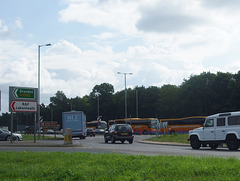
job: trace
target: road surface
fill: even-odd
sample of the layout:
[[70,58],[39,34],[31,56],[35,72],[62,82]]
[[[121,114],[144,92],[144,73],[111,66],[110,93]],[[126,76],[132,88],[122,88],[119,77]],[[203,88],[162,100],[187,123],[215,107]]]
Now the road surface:
[[[182,145],[184,146],[154,144],[142,143],[138,141],[151,137],[153,136],[148,135],[135,135],[133,145],[126,142],[123,144],[120,142],[116,142],[116,144],[108,143],[104,143],[103,135],[98,135],[95,137],[88,137],[82,140],[75,138],[73,140],[73,147],[51,146],[34,147],[30,146],[31,147],[25,146],[4,146],[0,144],[0,151],[32,151],[37,152],[41,151],[54,152],[58,151],[63,152],[79,152],[102,153],[119,153],[123,154],[144,155],[173,155],[196,156],[205,156],[228,157],[234,157],[240,159],[240,149],[237,151],[230,151],[226,148],[219,148],[216,150],[212,150],[208,147],[206,148],[202,148],[199,150],[193,150],[190,146]],[[50,141],[53,145],[57,144],[62,145],[64,140],[53,140],[55,141]]]

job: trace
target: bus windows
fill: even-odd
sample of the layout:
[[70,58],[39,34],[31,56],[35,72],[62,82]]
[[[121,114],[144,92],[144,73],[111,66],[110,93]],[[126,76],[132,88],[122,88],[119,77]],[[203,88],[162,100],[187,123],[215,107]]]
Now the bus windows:
[[87,122],[86,124],[87,128],[93,128],[94,130],[97,129],[105,129],[103,130],[107,129],[107,125],[106,121],[100,121],[94,120],[96,121]]
[[188,133],[188,131],[199,127],[202,127],[206,118],[207,117],[201,116],[195,116],[191,117],[180,118],[172,119],[161,119],[160,122],[161,127],[160,131],[162,134],[167,133]]

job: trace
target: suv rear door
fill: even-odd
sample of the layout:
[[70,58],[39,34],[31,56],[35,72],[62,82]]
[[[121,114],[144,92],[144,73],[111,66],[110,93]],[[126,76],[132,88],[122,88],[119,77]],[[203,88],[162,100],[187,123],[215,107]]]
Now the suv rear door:
[[224,117],[220,117],[222,118],[217,118],[216,131],[216,140],[225,140],[226,136],[226,118]]

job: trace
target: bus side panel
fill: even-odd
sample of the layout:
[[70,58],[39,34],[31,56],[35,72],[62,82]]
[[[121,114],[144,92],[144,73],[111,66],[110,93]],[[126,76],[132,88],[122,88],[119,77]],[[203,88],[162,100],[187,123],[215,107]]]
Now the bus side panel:
[[196,124],[192,124],[194,125],[169,125],[168,130],[169,133],[178,133],[182,134],[187,133],[191,130],[193,130],[193,129],[201,127],[203,125]]
[[156,129],[150,128],[146,125],[131,125],[134,132],[134,134],[145,134],[143,133],[150,134],[156,134]]
[[206,118],[205,116],[194,116],[190,117],[181,118],[171,119],[164,119],[160,120],[162,127],[160,130],[160,134],[164,134],[165,133],[169,134],[176,133],[187,133],[191,130],[195,129],[196,128],[202,127],[204,122]]

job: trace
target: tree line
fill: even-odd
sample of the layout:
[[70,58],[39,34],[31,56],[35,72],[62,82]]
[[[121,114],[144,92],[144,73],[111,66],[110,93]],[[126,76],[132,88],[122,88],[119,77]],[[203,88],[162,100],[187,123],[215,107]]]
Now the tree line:
[[[236,111],[240,109],[240,71],[235,74],[219,72],[216,73],[204,72],[199,75],[191,75],[189,79],[184,79],[183,83],[179,86],[167,84],[161,87],[153,86],[148,87],[140,86],[127,89],[127,117],[138,117],[142,118],[146,117],[167,118],[177,118],[191,116],[206,116],[221,112]],[[98,113],[101,117],[101,119],[107,121],[112,119],[123,118],[125,117],[125,90],[114,92],[114,86],[108,83],[102,83],[102,84],[94,86],[90,94],[82,97],[67,98],[63,91],[58,91],[54,96],[50,97],[50,104],[48,105],[41,104],[41,115],[44,121],[57,121],[61,127],[62,125],[62,112],[74,110],[79,111],[83,111],[86,115],[88,121],[96,120]],[[17,113],[18,124],[26,124],[26,120],[34,120],[33,114]],[[10,113],[3,113],[0,117],[0,126],[9,124],[10,120]]]

